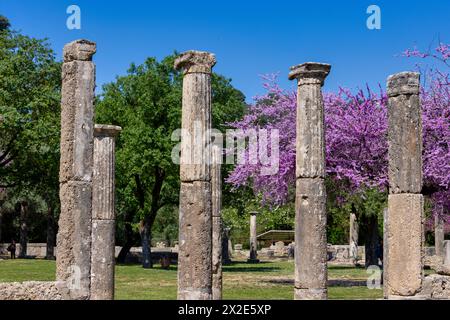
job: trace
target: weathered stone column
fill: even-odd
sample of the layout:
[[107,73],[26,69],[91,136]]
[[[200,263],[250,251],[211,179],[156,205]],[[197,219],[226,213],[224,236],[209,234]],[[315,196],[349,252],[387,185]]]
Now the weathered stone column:
[[83,39],[67,44],[64,48],[64,62],[62,68],[61,140],[60,177],[60,191],[61,211],[59,219],[59,229],[57,237],[57,263],[56,276],[57,280],[65,284],[69,290],[69,294],[72,299],[89,299],[90,293],[91,247],[91,232],[92,188],[94,112],[95,66],[92,61],[92,57],[96,51],[96,44]]
[[94,155],[92,209],[92,239],[91,262],[91,300],[114,300],[115,239],[115,138],[121,130],[120,127],[109,125],[95,125],[94,138]]
[[388,107],[389,173],[389,182],[388,215],[386,230],[387,234],[386,239],[387,243],[385,255],[388,263],[385,267],[386,276],[384,285],[385,297],[396,299],[414,296],[422,290],[423,272],[423,198],[421,194],[422,184],[422,133],[421,110],[419,95],[420,74],[411,72],[405,72],[390,76],[387,81]]
[[257,258],[257,213],[259,212],[252,211],[254,212],[250,212],[250,237],[249,242],[250,246],[249,255],[249,259],[246,261],[249,263],[258,263],[259,261]]
[[450,240],[445,240],[444,243],[444,266],[450,268]]
[[350,225],[349,240],[350,256],[352,259],[354,264],[357,264],[358,260],[358,246],[359,230],[359,226],[357,217],[355,213],[351,213],[350,216]]
[[324,106],[321,88],[331,68],[329,64],[311,63],[305,63],[291,68],[289,80],[298,79],[297,100],[297,115],[296,128],[297,132],[296,145],[296,206],[295,229],[295,287],[294,298],[299,300],[322,299],[327,299],[327,251],[326,228],[326,193],[324,180],[325,176],[325,146],[324,123]]
[[222,201],[222,188],[221,173],[222,149],[216,145],[212,145],[212,163],[211,174],[212,196],[212,290],[213,300],[222,300],[222,235],[223,231],[221,211]]
[[444,221],[442,215],[438,214],[436,215],[435,216],[435,254],[440,257],[444,258],[445,253],[444,252],[444,242],[445,238],[444,225]]
[[212,220],[211,159],[211,76],[212,68],[216,62],[215,56],[211,53],[195,51],[189,51],[182,54],[175,60],[175,69],[183,69],[182,129],[180,167],[180,179],[181,177],[179,216],[179,247],[178,270],[178,300],[212,300]]

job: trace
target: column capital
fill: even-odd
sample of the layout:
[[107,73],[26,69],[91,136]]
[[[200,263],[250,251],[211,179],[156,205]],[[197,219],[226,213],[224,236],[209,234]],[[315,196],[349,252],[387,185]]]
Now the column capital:
[[196,51],[192,50],[190,51],[186,51],[176,58],[174,65],[175,69],[179,70],[182,69],[184,74],[193,73],[205,73],[209,74],[212,72],[212,68],[216,63],[216,59],[214,54],[208,52]]
[[103,136],[114,137],[118,135],[122,130],[123,129],[119,126],[109,125],[99,124],[95,124],[94,131],[94,136],[98,137],[99,136]]
[[299,85],[308,84],[318,84],[323,85],[325,79],[328,75],[331,69],[331,65],[322,63],[311,62],[307,62],[299,65],[294,66],[290,68],[291,71],[288,76],[289,80],[297,79]]
[[64,62],[69,62],[77,60],[80,61],[92,61],[92,57],[96,52],[96,43],[85,39],[81,39],[69,43],[64,46],[63,52]]
[[257,211],[251,211],[250,214],[251,216],[256,215],[254,216],[258,215],[259,212]]
[[414,72],[402,72],[400,73],[394,74],[388,77],[387,82],[387,93],[389,97],[394,97],[399,95],[410,94],[419,94],[420,88],[420,73]]

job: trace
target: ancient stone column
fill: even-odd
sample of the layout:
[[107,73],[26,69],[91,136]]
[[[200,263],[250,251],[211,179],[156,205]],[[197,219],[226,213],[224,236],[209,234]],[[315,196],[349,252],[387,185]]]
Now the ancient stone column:
[[85,40],[78,40],[68,44],[64,48],[64,62],[62,66],[61,138],[60,173],[60,192],[61,210],[59,220],[59,229],[57,237],[57,263],[56,274],[57,280],[69,289],[69,294],[72,299],[90,299],[91,243],[92,188],[94,112],[95,66],[91,59],[96,51],[95,43]]
[[386,230],[387,234],[386,238],[387,242],[385,256],[388,262],[384,270],[387,274],[384,282],[385,297],[398,299],[398,298],[415,296],[422,289],[423,274],[423,198],[421,194],[422,184],[422,133],[421,110],[419,95],[420,74],[411,72],[403,72],[389,77],[387,81],[388,106],[389,182],[388,214]]
[[250,212],[250,234],[249,245],[250,243],[249,257],[247,261],[249,263],[258,263],[259,261],[257,258],[257,212],[253,211],[254,212]]
[[450,268],[450,240],[445,240],[444,243],[444,260],[443,265],[449,268]]
[[321,88],[331,68],[329,64],[313,63],[305,63],[291,68],[289,80],[298,79],[297,97],[296,146],[296,206],[295,229],[295,287],[294,298],[299,300],[322,299],[327,299],[327,250],[326,227],[326,193],[324,180],[325,176],[325,146],[324,123],[324,106]]
[[350,216],[350,227],[349,240],[350,256],[354,264],[357,264],[358,260],[358,244],[359,230],[359,226],[357,217],[355,213],[351,213]]
[[444,225],[444,221],[442,215],[438,214],[436,215],[435,216],[435,254],[440,257],[444,258],[445,253],[444,252],[444,244],[445,236]]
[[211,76],[212,68],[216,62],[215,56],[211,53],[195,51],[189,51],[180,55],[175,62],[175,68],[183,70],[182,127],[180,169],[180,177],[179,236],[178,281],[178,300],[212,300],[212,213],[211,164]]
[[116,137],[121,130],[120,127],[109,125],[95,125],[94,136],[94,158],[92,204],[92,238],[91,261],[91,300],[114,300],[115,239],[115,141]]
[[222,234],[223,232],[221,212],[222,200],[221,164],[222,160],[222,148],[216,145],[212,145],[212,162],[211,175],[212,197],[212,294],[213,300],[222,300]]

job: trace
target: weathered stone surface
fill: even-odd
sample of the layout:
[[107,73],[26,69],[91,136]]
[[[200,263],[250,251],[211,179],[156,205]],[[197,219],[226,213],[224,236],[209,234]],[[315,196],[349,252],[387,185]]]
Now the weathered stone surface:
[[68,299],[68,292],[61,285],[56,282],[42,282],[33,281],[29,282],[24,282],[20,283],[16,282],[4,283],[0,283],[0,301],[5,300],[64,300]]
[[85,299],[89,298],[91,257],[90,253],[91,249],[91,200],[92,192],[91,183],[87,182],[72,181],[62,184],[60,187],[61,211],[59,221],[59,229],[57,237],[57,262],[56,275],[58,281],[65,281],[71,290],[71,296],[75,299]]
[[435,234],[435,251],[436,255],[437,255],[444,258],[445,254],[444,247],[445,232],[444,231],[444,221],[442,216],[440,215],[436,215],[435,218],[435,230],[434,228]]
[[291,71],[288,76],[289,80],[300,79],[314,79],[319,80],[322,86],[324,81],[328,75],[331,69],[331,65],[327,64],[312,62],[308,62],[302,64],[291,67]]
[[388,275],[387,271],[389,267],[388,268],[390,254],[389,253],[388,237],[389,219],[389,214],[387,206],[383,211],[383,271],[382,275],[383,285],[383,295],[384,299],[388,299],[388,295],[389,293],[386,286],[384,284],[388,283]]
[[[180,167],[180,176],[181,182],[180,197],[178,283],[178,299],[183,300],[189,299],[200,300],[207,300],[212,299],[212,270],[213,266],[212,255],[212,202],[211,169],[212,156],[211,137],[211,72],[216,60],[214,55],[206,52],[194,51],[189,51],[180,55],[175,61],[174,68],[183,70],[182,127]],[[216,215],[218,207],[216,202]],[[221,236],[217,233],[216,238]]]
[[222,269],[222,218],[212,216],[212,226],[213,230],[212,237],[212,290],[212,300],[222,300],[222,284],[223,280]]
[[106,125],[95,125],[94,142],[94,166],[93,173],[92,228],[91,269],[91,293],[90,298],[93,300],[110,300],[114,299],[114,279],[115,257],[115,137],[121,131],[121,127]]
[[56,275],[58,283],[63,283],[68,288],[71,299],[90,299],[91,242],[92,192],[94,115],[95,65],[90,61],[96,50],[95,43],[85,40],[78,40],[66,45],[64,49],[64,62],[62,68],[61,132],[60,183],[60,191],[61,211],[59,219],[59,229],[57,237],[57,262]]
[[432,274],[424,278],[422,291],[420,295],[427,297],[429,299],[450,299],[450,276]]
[[327,299],[327,263],[326,216],[326,194],[324,181],[325,175],[325,144],[324,121],[324,106],[321,88],[331,69],[331,65],[309,62],[291,68],[290,80],[297,79],[298,83],[297,95],[296,142],[296,206],[295,229],[295,299]]
[[180,179],[185,182],[194,181],[207,181],[211,179],[210,174],[210,166],[211,160],[210,156],[211,150],[209,143],[211,139],[211,132],[207,129],[211,128],[211,93],[210,89],[211,83],[211,75],[203,73],[193,73],[185,76],[183,83],[183,97],[182,128],[180,166]]
[[175,62],[175,68],[184,70],[183,87],[182,110],[182,130],[181,145],[180,168],[180,175],[181,181],[187,182],[194,181],[210,181],[211,148],[210,144],[211,138],[211,77],[212,67],[216,64],[215,56],[209,52],[189,51],[180,55]]
[[331,67],[329,65],[312,63],[308,63],[292,68],[290,79],[298,78],[297,107],[297,115],[296,128],[297,132],[296,153],[296,174],[297,178],[304,177],[306,178],[325,177],[325,151],[324,118],[324,107],[321,87],[325,78],[328,74]]
[[388,263],[385,267],[386,276],[384,285],[386,296],[398,295],[399,296],[412,296],[417,294],[421,290],[423,275],[423,252],[422,248],[423,238],[423,196],[419,194],[390,194],[388,202],[388,222],[386,239],[387,241]]
[[205,73],[210,74],[212,71],[212,67],[216,64],[216,60],[215,55],[208,52],[205,52],[192,50],[183,53],[176,59],[174,65],[175,69],[182,69],[185,75],[189,73]]
[[449,266],[450,268],[450,240],[445,240],[444,243],[444,265]]
[[212,148],[212,161],[211,176],[212,198],[212,296],[213,300],[222,300],[222,295],[222,238],[223,228],[221,215],[222,199],[221,163],[222,157],[222,148],[215,145]]
[[179,246],[178,271],[178,299],[183,300],[208,300],[212,298],[212,243],[211,188],[210,182],[196,181],[189,183],[182,182],[180,187]]
[[359,226],[357,217],[355,213],[351,213],[350,216],[350,229],[349,236],[350,256],[353,260],[356,265],[358,258],[358,244],[359,230]]
[[[222,148],[218,146],[213,145],[211,150],[212,152],[211,178],[212,196],[212,217],[221,217],[222,201],[222,178],[221,174],[222,154]],[[217,232],[222,232],[221,230],[217,230]]]
[[[389,157],[389,177],[390,193],[420,193],[422,188],[422,132],[421,109],[420,100],[417,89],[414,93],[396,95],[390,96],[388,103],[388,123],[389,127],[388,131]],[[388,82],[388,90],[397,90],[394,86],[399,84],[396,81]],[[416,74],[411,73],[412,81],[416,81]],[[402,75],[400,84],[408,80]],[[400,87],[399,92],[405,91]]]
[[121,131],[120,127],[115,126],[95,125],[93,176],[93,185],[92,218],[94,219],[115,220],[115,136]]
[[295,288],[301,291],[296,290],[296,299],[306,296],[326,298],[326,294],[327,282],[327,252],[326,229],[327,218],[326,215],[326,194],[324,180],[319,178],[313,179],[303,179],[297,179],[296,191],[295,246],[295,261],[296,265],[295,274]]
[[250,229],[249,227],[250,232],[249,247],[250,248],[249,253],[249,257],[248,262],[252,263],[256,263],[260,261],[257,258],[257,212],[250,212]]
[[86,40],[82,39],[81,40],[77,40],[70,43],[65,46],[63,52],[64,62],[69,62],[77,60],[80,61],[91,61],[93,56],[96,52],[96,43]]
[[114,299],[114,287],[115,245],[115,220],[93,220],[92,225],[92,248],[91,259],[92,263],[91,272],[91,300],[110,300]]
[[294,299],[297,300],[326,300],[327,298],[327,289],[305,289],[295,288],[294,291]]
[[[450,276],[450,266],[442,263],[440,264],[439,264],[433,269],[435,270],[437,274],[441,275],[445,275]],[[443,262],[443,260],[440,261]]]
[[61,147],[60,170],[60,182],[62,183],[70,180],[91,181],[92,177],[93,147],[93,129],[94,107],[93,109],[95,82],[95,66],[92,62],[86,61],[74,61],[63,64],[62,71],[63,82],[62,87],[61,118]]
[[402,72],[389,76],[387,80],[387,93],[389,97],[394,97],[400,95],[418,95],[420,90],[420,73],[414,72]]

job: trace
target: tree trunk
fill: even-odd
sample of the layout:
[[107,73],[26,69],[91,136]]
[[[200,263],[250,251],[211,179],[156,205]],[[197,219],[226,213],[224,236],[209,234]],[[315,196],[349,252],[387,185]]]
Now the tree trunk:
[[19,258],[26,258],[27,254],[27,244],[28,240],[27,236],[28,230],[27,222],[28,210],[28,204],[25,200],[20,203],[20,246]]
[[141,222],[140,231],[142,247],[142,262],[143,268],[153,268],[153,264],[151,254],[151,227],[147,221],[143,221]]
[[126,262],[126,258],[128,254],[134,243],[134,234],[133,232],[131,222],[132,224],[133,215],[131,212],[127,212],[125,216],[125,242],[121,249],[117,258],[117,262],[120,263],[124,263]]
[[[153,266],[151,255],[151,230],[156,217],[158,211],[160,207],[160,201],[161,191],[165,176],[165,173],[163,169],[156,167],[154,173],[155,181],[153,185],[151,196],[151,204],[149,213],[145,215],[144,219],[140,222],[140,231],[142,248],[143,260],[143,268],[152,268]],[[137,194],[139,201],[141,209],[144,209],[145,205],[145,189],[142,183],[139,175],[135,175],[136,184],[137,188]]]
[[53,206],[49,204],[48,203],[47,216],[47,237],[46,242],[46,259],[49,260],[54,260],[55,258],[54,250],[55,244],[55,223]]
[[378,222],[378,218],[376,215],[372,215],[366,218],[367,220],[367,231],[365,245],[365,264],[366,268],[372,265],[378,266],[378,258],[380,257],[379,250],[379,241]]

